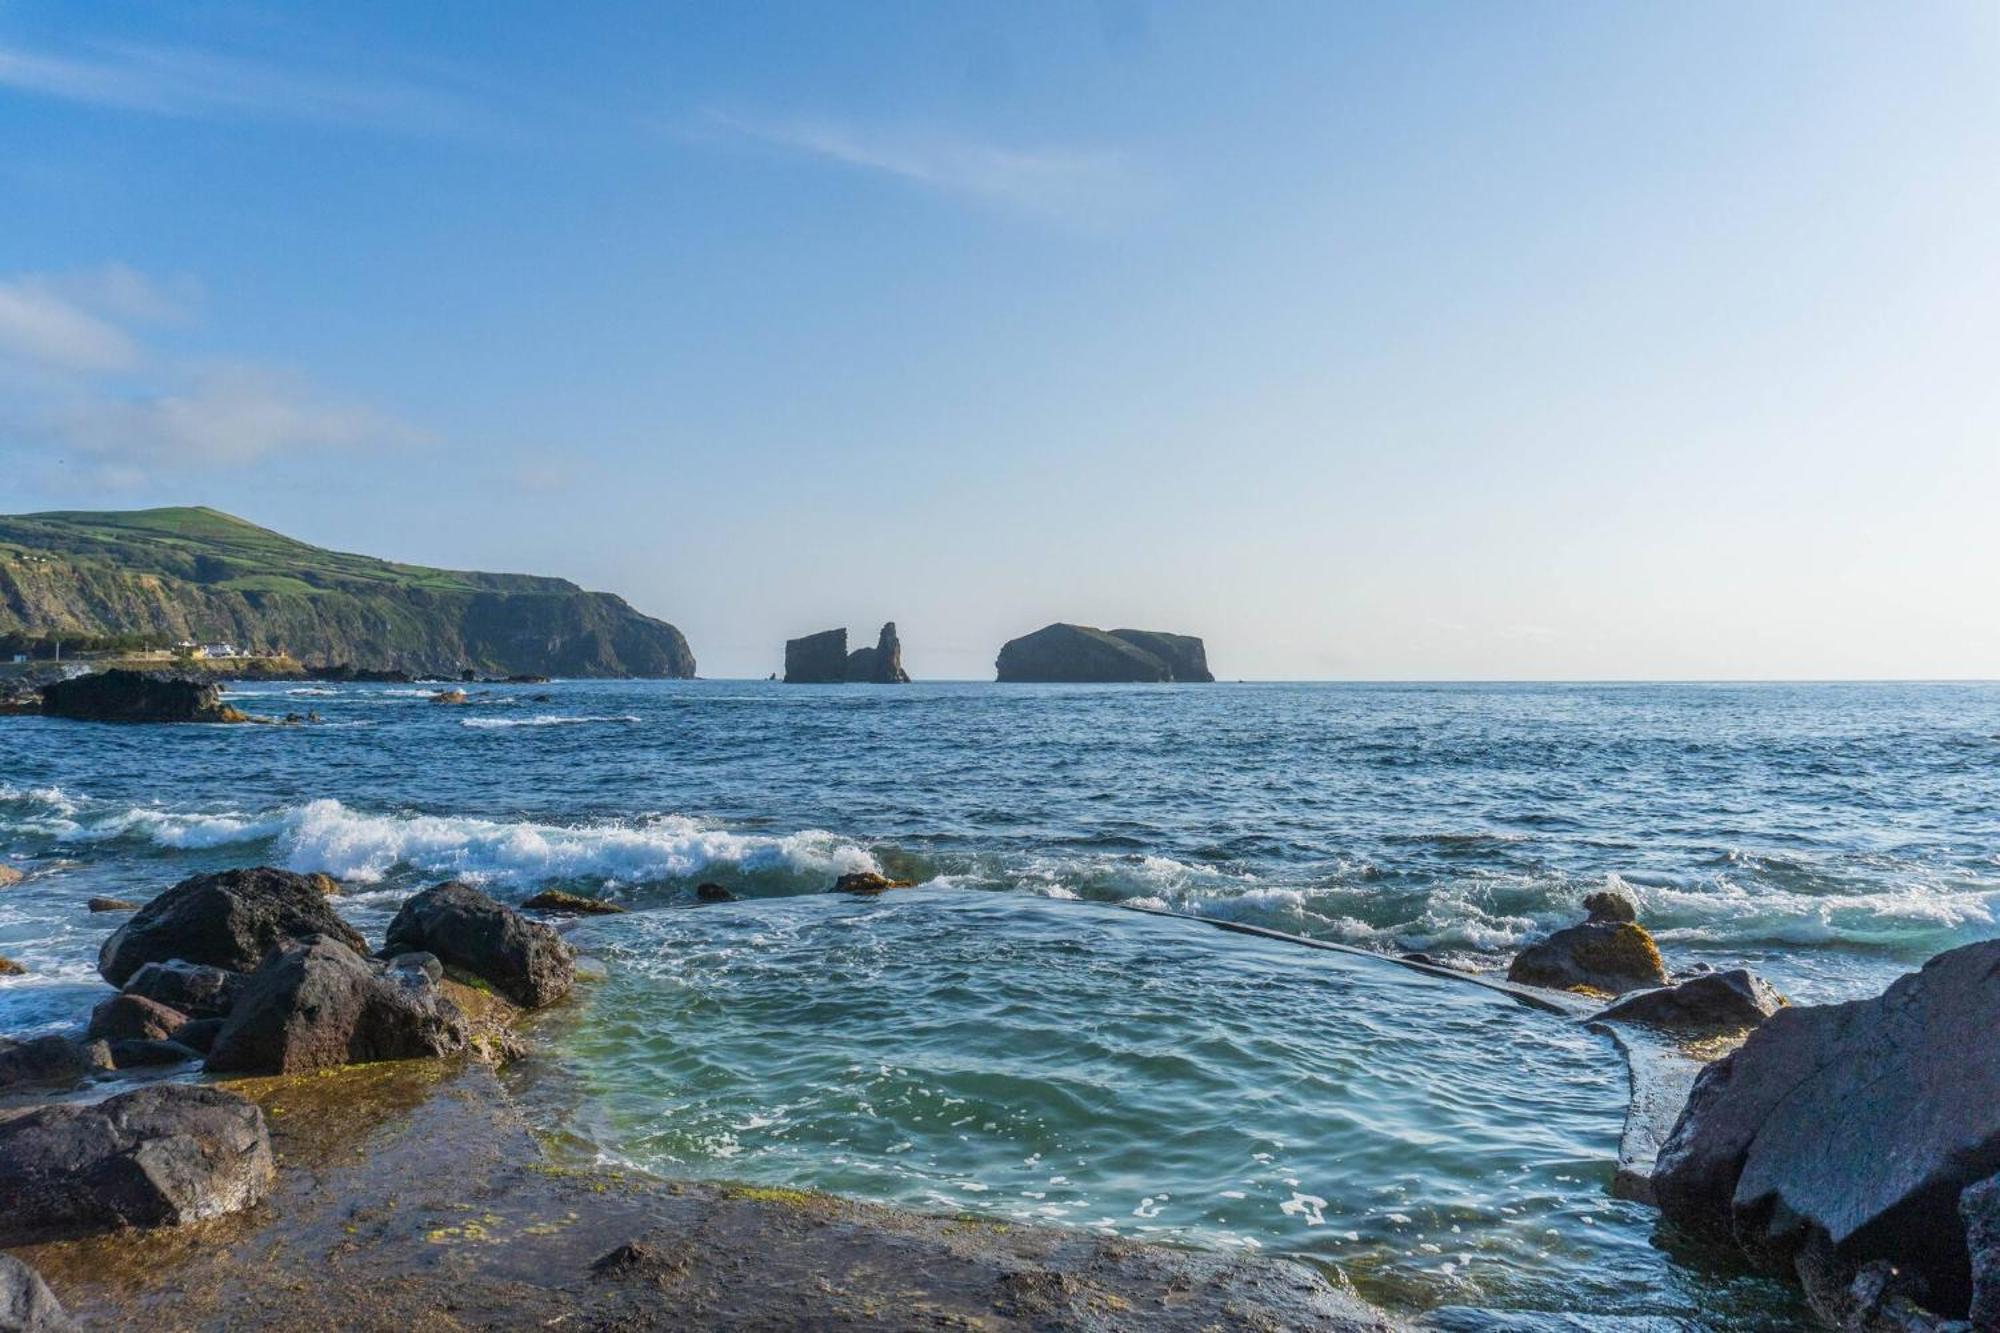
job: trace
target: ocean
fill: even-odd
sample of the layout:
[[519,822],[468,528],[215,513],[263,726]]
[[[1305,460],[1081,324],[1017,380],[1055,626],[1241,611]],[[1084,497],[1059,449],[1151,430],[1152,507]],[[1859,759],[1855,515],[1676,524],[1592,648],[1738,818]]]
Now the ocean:
[[[1715,1328],[1791,1328],[1798,1314],[1784,1288],[1676,1246],[1648,1210],[1607,1196],[1627,1084],[1607,1039],[1486,992],[1377,963],[1124,909],[1155,906],[1476,968],[1500,968],[1525,939],[1578,918],[1583,895],[1610,886],[1631,895],[1671,965],[1751,966],[1799,1003],[1869,995],[1940,950],[1993,935],[2000,896],[2000,685],[1956,684],[997,686],[795,687],[698,680],[473,687],[466,706],[434,705],[420,686],[239,685],[231,699],[251,713],[318,712],[300,727],[122,727],[0,717],[0,859],[31,877],[0,892],[0,951],[29,970],[0,982],[0,1033],[73,1026],[104,993],[94,951],[118,919],[82,910],[91,895],[142,899],[197,871],[266,862],[340,877],[342,911],[373,937],[415,887],[457,876],[514,901],[544,886],[603,896],[633,910],[576,924],[571,937],[603,973],[541,1027],[532,1106],[590,1154],[659,1172],[814,1187],[916,1207],[1304,1257],[1399,1310],[1461,1304],[1657,1315]],[[874,869],[920,886],[861,901],[824,893],[839,873]],[[693,888],[710,880],[741,900],[697,907]]]

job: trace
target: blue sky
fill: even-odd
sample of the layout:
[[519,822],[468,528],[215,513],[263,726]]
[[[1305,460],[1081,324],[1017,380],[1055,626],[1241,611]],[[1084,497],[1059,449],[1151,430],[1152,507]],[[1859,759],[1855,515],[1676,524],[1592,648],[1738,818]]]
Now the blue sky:
[[710,675],[763,674],[790,634],[897,619],[917,675],[985,677],[1000,641],[1056,618],[1201,633],[1226,677],[1610,678],[2000,676],[2000,9],[1990,4],[897,4],[76,4],[0,2],[0,511],[206,502],[318,543],[435,564],[563,574],[680,624]]

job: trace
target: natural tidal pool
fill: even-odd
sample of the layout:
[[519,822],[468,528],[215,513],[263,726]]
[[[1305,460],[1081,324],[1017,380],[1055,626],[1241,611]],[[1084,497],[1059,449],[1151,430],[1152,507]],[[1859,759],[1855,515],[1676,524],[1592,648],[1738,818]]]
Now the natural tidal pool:
[[560,1043],[560,1059],[581,1085],[576,1127],[613,1158],[660,1173],[815,1188],[928,1210],[1080,1226],[1151,1239],[1298,1256],[1335,1267],[1367,1295],[1403,1309],[1462,1304],[1683,1316],[1734,1328],[1789,1327],[1796,1314],[1772,1283],[1679,1267],[1651,1242],[1657,1214],[1607,1194],[1628,1090],[1623,1062],[1603,1037],[1494,993],[1392,965],[1095,905],[919,888],[863,900],[817,895],[598,919],[575,934],[609,969]]

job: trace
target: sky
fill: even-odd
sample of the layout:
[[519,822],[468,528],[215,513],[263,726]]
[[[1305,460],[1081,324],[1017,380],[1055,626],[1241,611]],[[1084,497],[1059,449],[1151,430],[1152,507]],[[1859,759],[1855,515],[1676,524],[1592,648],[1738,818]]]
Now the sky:
[[988,678],[1000,642],[1054,620],[1199,633],[1225,679],[1996,678],[2000,659],[2000,5],[1968,3],[1231,3],[574,3],[348,0],[339,5],[0,1],[0,512],[206,503],[318,544],[434,565],[563,575],[680,625],[708,676],[778,670],[785,638],[844,623],[859,642],[894,618],[917,677]]

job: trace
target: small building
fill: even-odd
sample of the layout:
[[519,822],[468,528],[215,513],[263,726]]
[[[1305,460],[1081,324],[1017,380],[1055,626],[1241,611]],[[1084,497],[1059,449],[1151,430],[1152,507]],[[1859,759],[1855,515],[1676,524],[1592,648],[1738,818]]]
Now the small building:
[[195,656],[202,658],[233,658],[240,655],[235,646],[228,643],[211,643],[200,645],[195,651]]

